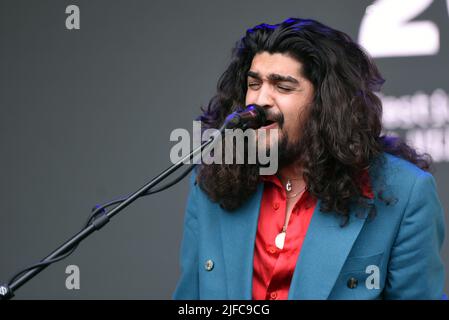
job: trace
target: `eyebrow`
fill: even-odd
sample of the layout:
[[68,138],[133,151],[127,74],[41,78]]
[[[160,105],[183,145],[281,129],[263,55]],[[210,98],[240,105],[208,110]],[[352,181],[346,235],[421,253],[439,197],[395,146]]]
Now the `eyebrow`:
[[[290,76],[285,76],[277,74],[269,74],[267,78],[271,81],[276,82],[289,82],[295,84],[299,84],[299,81],[296,79]],[[248,71],[247,76],[253,78],[260,80],[261,80],[261,77],[259,73],[251,71]]]

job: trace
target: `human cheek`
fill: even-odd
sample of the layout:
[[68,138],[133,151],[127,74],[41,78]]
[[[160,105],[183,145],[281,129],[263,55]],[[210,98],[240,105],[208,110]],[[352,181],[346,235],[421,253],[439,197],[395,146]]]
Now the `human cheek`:
[[250,104],[254,104],[255,98],[255,97],[254,93],[249,90],[246,92],[245,103],[246,106]]
[[297,110],[292,109],[294,108],[289,108],[284,106],[283,109],[281,106],[280,111],[282,112],[283,118],[283,129],[287,131],[288,132],[290,132],[295,129],[296,122],[298,121],[298,115]]

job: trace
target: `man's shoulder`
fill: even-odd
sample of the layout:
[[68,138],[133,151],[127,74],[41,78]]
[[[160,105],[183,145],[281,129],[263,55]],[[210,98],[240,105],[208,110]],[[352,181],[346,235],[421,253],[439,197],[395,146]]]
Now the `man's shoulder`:
[[371,169],[370,174],[374,185],[374,189],[380,191],[384,194],[393,196],[395,198],[401,198],[405,199],[409,197],[416,186],[426,185],[428,186],[435,185],[435,180],[432,174],[420,168],[416,165],[407,160],[388,153],[383,153],[382,155]]
[[189,196],[190,198],[194,198],[196,202],[201,204],[202,205],[215,205],[217,204],[213,203],[199,185],[198,174],[198,166],[197,166],[191,171],[189,179]]
[[415,179],[421,177],[432,176],[429,172],[425,171],[414,164],[407,160],[391,154],[384,152],[382,156],[383,161],[381,161],[382,165],[381,167],[385,174],[389,177],[396,177],[398,176],[404,178],[410,178]]

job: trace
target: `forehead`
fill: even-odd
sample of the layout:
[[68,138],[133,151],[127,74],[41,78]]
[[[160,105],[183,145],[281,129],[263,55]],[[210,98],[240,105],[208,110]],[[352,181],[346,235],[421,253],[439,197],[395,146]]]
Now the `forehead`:
[[294,58],[289,55],[281,53],[273,53],[263,52],[255,55],[252,61],[250,69],[251,71],[259,73],[262,77],[267,76],[270,74],[277,74],[285,76],[291,76],[297,79],[301,77],[302,64]]

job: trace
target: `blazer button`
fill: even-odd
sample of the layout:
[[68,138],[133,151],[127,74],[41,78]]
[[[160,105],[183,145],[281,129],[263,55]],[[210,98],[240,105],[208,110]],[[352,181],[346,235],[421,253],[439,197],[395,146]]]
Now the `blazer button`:
[[358,284],[358,280],[356,278],[352,277],[348,279],[347,283],[347,287],[351,289],[352,289],[356,288]]
[[208,259],[205,263],[205,267],[206,271],[210,271],[212,270],[214,266],[214,262],[213,261],[209,259],[209,261]]

